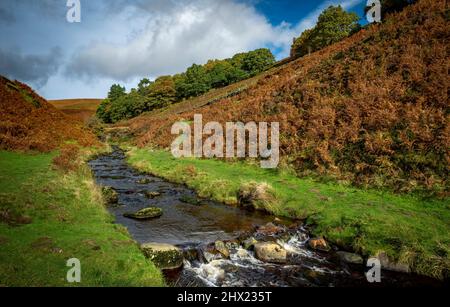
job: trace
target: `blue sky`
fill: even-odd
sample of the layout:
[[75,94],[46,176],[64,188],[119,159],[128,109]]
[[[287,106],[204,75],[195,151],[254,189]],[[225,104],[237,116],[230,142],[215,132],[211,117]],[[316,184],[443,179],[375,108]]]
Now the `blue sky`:
[[278,59],[286,57],[293,37],[314,25],[320,12],[330,5],[342,5],[345,9],[357,12],[361,17],[366,0],[315,0],[310,1],[292,0],[81,0],[81,23],[68,23],[66,19],[66,0],[0,0],[0,74],[28,83],[47,99],[72,98],[103,98],[112,83],[121,83],[129,89],[144,77],[154,78],[161,75],[172,74],[183,71],[193,63],[204,64],[208,59],[229,57],[236,53],[263,47],[270,47]]

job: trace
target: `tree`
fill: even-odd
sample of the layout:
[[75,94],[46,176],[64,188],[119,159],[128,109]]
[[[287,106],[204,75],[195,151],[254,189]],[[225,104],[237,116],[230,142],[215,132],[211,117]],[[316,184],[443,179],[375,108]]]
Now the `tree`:
[[149,92],[147,98],[147,107],[146,111],[150,111],[154,109],[166,107],[176,101],[177,95],[176,91],[174,78],[170,76],[163,76],[158,78],[153,82],[149,88]]
[[275,58],[271,51],[267,48],[258,49],[253,51],[248,52],[242,59],[242,69],[248,73],[249,75],[253,76],[264,71],[268,68],[275,63]]
[[302,33],[300,37],[294,41],[291,52],[294,56],[301,56],[321,49],[327,46],[340,41],[360,29],[360,26],[358,22],[359,18],[357,14],[347,12],[340,6],[330,6],[322,12],[315,27]]
[[303,32],[299,38],[295,39],[291,49],[291,57],[303,56],[312,52],[312,46],[310,45],[311,37],[313,33],[313,29],[308,29]]
[[145,96],[147,95],[149,91],[149,87],[152,83],[148,78],[144,78],[139,82],[138,86],[138,90],[137,88],[139,94],[143,96]]
[[177,79],[176,86],[177,96],[181,98],[186,98],[198,96],[208,91],[211,87],[210,81],[207,73],[205,68],[200,65],[194,64],[187,69],[186,73]]
[[113,84],[110,89],[109,93],[108,94],[108,99],[110,99],[112,101],[116,100],[121,97],[126,95],[126,89],[118,84]]
[[96,113],[97,117],[105,123],[111,123],[110,112],[109,110],[111,105],[111,100],[107,98],[108,99],[103,100],[98,108]]

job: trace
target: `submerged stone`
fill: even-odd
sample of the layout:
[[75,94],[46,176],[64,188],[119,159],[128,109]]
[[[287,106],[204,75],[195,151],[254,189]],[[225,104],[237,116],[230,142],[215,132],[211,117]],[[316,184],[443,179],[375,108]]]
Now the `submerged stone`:
[[146,178],[142,178],[138,180],[135,182],[138,184],[148,184],[152,182],[150,179]]
[[151,199],[161,196],[161,193],[159,192],[150,191],[146,191],[145,194],[146,197]]
[[125,213],[124,216],[128,218],[136,219],[141,220],[156,218],[162,216],[163,212],[161,208],[151,207],[150,208],[146,208],[138,211],[135,213]]

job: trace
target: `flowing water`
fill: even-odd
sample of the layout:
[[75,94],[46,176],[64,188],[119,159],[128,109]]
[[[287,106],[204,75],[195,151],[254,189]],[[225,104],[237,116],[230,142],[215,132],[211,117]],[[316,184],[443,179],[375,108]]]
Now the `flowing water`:
[[[242,210],[206,200],[200,200],[202,205],[194,205],[183,202],[186,198],[199,199],[195,192],[184,186],[170,183],[156,177],[138,172],[127,164],[124,153],[115,147],[113,153],[101,156],[89,163],[99,185],[113,187],[119,194],[119,205],[109,208],[118,223],[125,226],[134,239],[140,243],[166,243],[175,245],[184,250],[186,259],[182,271],[167,273],[168,282],[177,286],[316,286],[370,286],[367,282],[362,266],[353,267],[339,262],[330,253],[322,254],[308,249],[305,244],[309,238],[307,229],[297,222],[286,220],[277,220],[278,228],[283,230],[275,233],[266,233],[257,228],[274,221],[274,217]],[[256,259],[254,252],[242,248],[242,239],[251,236],[260,241],[275,241],[288,251],[288,260],[286,264],[280,265],[265,263]],[[393,285],[402,286],[423,284],[434,285],[435,281],[413,275],[383,272],[383,286]],[[158,207],[163,209],[164,214],[160,218],[144,221],[139,221],[123,217],[124,213],[137,211],[147,207]],[[230,258],[226,259],[211,251],[211,246],[218,240],[226,242],[230,252]],[[162,196],[151,199],[146,197],[145,192],[160,192]]]

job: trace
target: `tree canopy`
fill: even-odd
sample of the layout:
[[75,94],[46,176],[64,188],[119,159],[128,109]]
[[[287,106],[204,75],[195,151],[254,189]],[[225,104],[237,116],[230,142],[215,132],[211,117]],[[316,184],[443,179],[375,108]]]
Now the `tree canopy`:
[[330,6],[322,12],[315,27],[304,31],[299,38],[295,39],[291,49],[291,56],[295,57],[302,56],[321,49],[332,44],[340,41],[360,29],[359,18],[357,14],[351,12],[347,12],[340,6]]
[[253,51],[238,54],[231,58],[222,60],[210,60],[204,65],[194,64],[183,73],[172,76],[163,76],[158,78],[153,82],[148,78],[143,78],[137,86],[137,89],[132,89],[128,95],[125,88],[117,84],[112,85],[107,98],[103,102],[98,109],[97,116],[107,123],[111,123],[137,116],[145,112],[165,107],[180,100],[201,95],[213,88],[220,88],[256,75],[271,67],[275,62],[275,58],[269,49],[258,49]]

